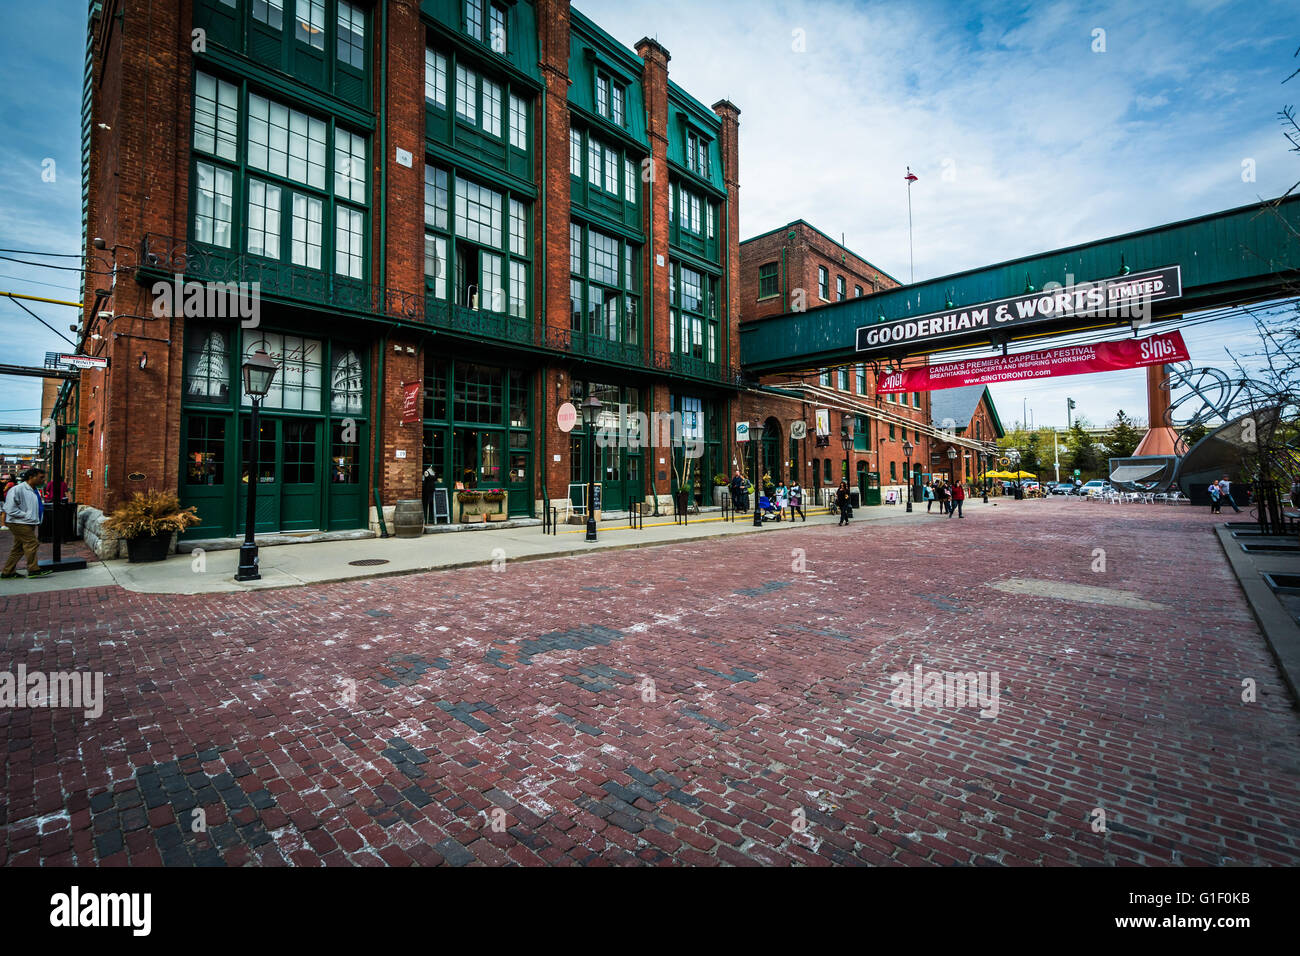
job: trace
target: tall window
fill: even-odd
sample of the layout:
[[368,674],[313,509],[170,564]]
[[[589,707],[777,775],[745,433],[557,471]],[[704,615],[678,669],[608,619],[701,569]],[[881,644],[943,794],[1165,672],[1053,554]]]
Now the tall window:
[[507,38],[506,15],[503,8],[494,4],[489,7],[489,41],[493,50],[499,54],[505,54],[507,50]]
[[718,362],[719,332],[718,301],[719,280],[715,277],[673,262],[670,274],[670,349],[710,363]]
[[758,295],[760,299],[777,295],[779,290],[778,285],[779,278],[778,273],[779,263],[773,262],[759,266],[759,288]]
[[263,23],[276,30],[282,29],[283,15],[283,0],[253,0],[252,9],[253,19]]
[[233,84],[200,72],[196,74],[194,117],[194,148],[234,162],[237,156],[239,117],[238,108],[238,88]]
[[577,130],[571,128],[569,133],[570,139],[570,169],[571,175],[581,177],[582,173],[582,134]]
[[250,179],[248,185],[247,250],[250,254],[276,258],[281,256],[280,240],[281,188],[255,179]]
[[197,176],[194,229],[194,238],[198,241],[225,248],[231,248],[233,212],[232,206],[233,188],[233,175],[229,170],[201,162],[196,164]]
[[509,98],[510,131],[509,140],[512,147],[522,150],[527,150],[528,146],[527,127],[527,106],[526,101],[512,93]]
[[687,136],[686,164],[689,169],[706,178],[709,176],[709,157],[710,141],[693,131],[688,131]]
[[838,369],[838,388],[842,391],[849,391],[849,371],[847,367],[842,367]]
[[845,277],[841,275],[836,275],[836,283],[837,301],[843,301],[846,297],[846,282]]
[[457,115],[472,124],[477,122],[477,75],[464,67],[457,65],[457,80],[456,101]]
[[635,345],[640,343],[640,285],[636,271],[639,247],[573,221],[570,226],[570,268],[571,328],[611,340]]
[[[249,90],[243,130],[238,109],[240,86],[199,72],[195,76],[193,198],[193,240],[232,249],[240,236],[246,253],[314,269],[329,268],[325,230],[333,230],[333,269],[342,276],[365,278],[366,208],[369,204],[367,138],[338,126],[331,132],[328,122]],[[312,9],[304,3],[294,14],[312,23]],[[273,7],[259,7],[256,12],[270,16]],[[242,158],[247,171],[232,166]]]
[[818,270],[818,289],[819,297],[825,301],[829,301],[829,274],[827,268],[819,265]]
[[483,0],[466,0],[465,7],[465,27],[467,34],[477,40],[483,40]]
[[299,40],[318,50],[324,50],[325,28],[325,13],[323,0],[297,0],[295,5],[297,16],[295,34]]
[[425,100],[440,109],[445,109],[447,105],[447,61],[444,55],[430,48],[425,49]]
[[344,0],[338,0],[338,57],[340,61],[360,71],[365,68],[365,32],[363,11]]
[[249,98],[249,128],[248,165],[320,189],[324,189],[327,126],[323,121],[250,93]]
[[858,394],[865,395],[867,391],[867,379],[865,366],[860,365],[855,368],[856,390]]
[[337,196],[363,204],[366,200],[366,143],[362,137],[336,128],[335,141],[335,192]]
[[340,275],[359,279],[364,277],[363,265],[364,231],[364,217],[360,211],[340,207],[336,212],[336,266],[335,271]]
[[863,294],[863,288],[859,285],[854,285],[855,293],[855,297],[861,297]]

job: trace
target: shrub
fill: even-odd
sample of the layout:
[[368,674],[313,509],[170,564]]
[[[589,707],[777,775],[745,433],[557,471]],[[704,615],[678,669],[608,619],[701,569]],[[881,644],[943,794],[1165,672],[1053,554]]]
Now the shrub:
[[457,493],[457,501],[463,504],[470,504],[478,502],[483,496],[481,492],[474,490],[463,490]]
[[499,489],[492,489],[483,493],[483,500],[487,502],[496,503],[503,502],[506,498],[506,491]]
[[134,538],[182,532],[188,527],[201,522],[194,506],[182,509],[175,493],[163,491],[135,492],[130,500],[120,505],[102,525],[105,529],[118,537],[129,540]]

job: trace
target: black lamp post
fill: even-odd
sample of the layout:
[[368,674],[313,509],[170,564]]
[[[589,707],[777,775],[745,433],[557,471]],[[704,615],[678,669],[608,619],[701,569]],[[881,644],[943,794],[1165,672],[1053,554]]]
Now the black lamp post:
[[754,469],[752,473],[754,490],[753,494],[754,502],[753,519],[752,523],[754,527],[762,527],[762,516],[759,501],[762,491],[761,452],[760,445],[765,426],[762,421],[756,420],[750,424],[750,440],[754,447]]
[[587,493],[587,518],[585,542],[597,542],[597,528],[594,513],[595,508],[594,493],[596,466],[594,428],[602,406],[601,401],[590,393],[581,406],[582,421],[587,431],[589,455],[589,477]]
[[989,480],[987,474],[990,458],[988,452],[982,453],[982,461],[983,469],[981,477],[982,479],[983,503],[988,503]]
[[913,510],[912,483],[912,474],[910,466],[910,459],[915,447],[910,441],[905,440],[903,444],[903,448],[905,456],[905,465],[907,485],[907,493],[906,512],[910,514]]
[[852,417],[846,413],[841,415],[841,441],[845,454],[843,480],[849,481],[851,476],[850,459],[850,454],[853,444],[853,438]]
[[245,539],[240,548],[239,563],[235,580],[240,581],[260,580],[258,550],[254,540],[257,484],[259,479],[260,427],[259,416],[260,404],[267,393],[278,367],[273,359],[263,350],[259,349],[242,366],[244,392],[251,400],[252,406],[249,424],[250,444],[250,456],[248,464],[248,489],[246,509],[246,528]]
[[1021,500],[1023,496],[1019,470],[1020,454],[1017,449],[1011,448],[1007,453],[1008,460],[1012,469],[1015,473],[1015,492],[1014,496],[1016,500]]

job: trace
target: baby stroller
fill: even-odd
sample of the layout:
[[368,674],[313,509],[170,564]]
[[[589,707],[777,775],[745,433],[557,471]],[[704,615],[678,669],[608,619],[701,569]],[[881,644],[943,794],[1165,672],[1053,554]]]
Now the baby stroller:
[[774,520],[780,522],[782,517],[781,512],[776,507],[772,497],[767,495],[760,495],[758,499],[760,513],[762,521],[769,521]]

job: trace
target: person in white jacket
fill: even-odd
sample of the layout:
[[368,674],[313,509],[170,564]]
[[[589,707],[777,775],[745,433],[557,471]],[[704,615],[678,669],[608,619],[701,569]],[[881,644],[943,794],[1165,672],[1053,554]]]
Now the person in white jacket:
[[38,554],[39,548],[38,529],[42,519],[44,505],[40,495],[36,490],[44,481],[45,471],[33,467],[23,474],[22,479],[10,489],[3,506],[3,516],[13,536],[13,544],[0,574],[0,578],[9,579],[18,577],[16,569],[20,557],[26,556],[27,577],[43,577],[54,572],[40,569]]

